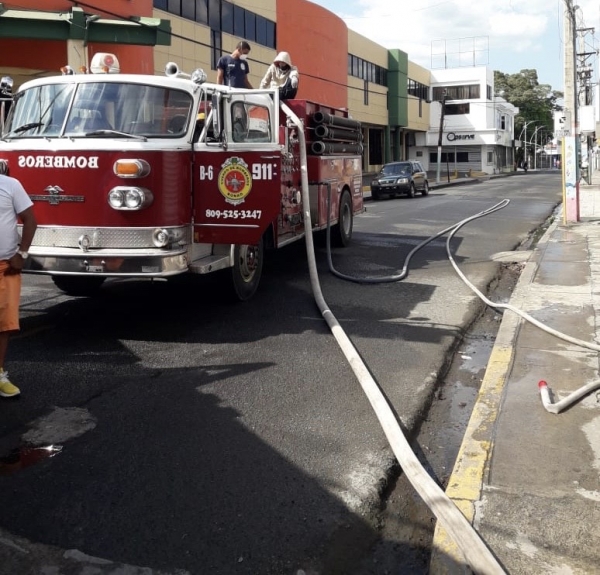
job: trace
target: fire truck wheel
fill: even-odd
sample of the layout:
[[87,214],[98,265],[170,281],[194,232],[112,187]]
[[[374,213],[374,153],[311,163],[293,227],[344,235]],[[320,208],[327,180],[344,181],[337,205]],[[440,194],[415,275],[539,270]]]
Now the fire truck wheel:
[[333,234],[332,239],[336,246],[343,247],[348,246],[351,240],[353,228],[353,210],[351,198],[348,191],[344,191],[340,200],[339,209],[339,217],[338,224],[333,229]]
[[63,276],[62,276],[54,275],[52,279],[55,285],[66,294],[74,296],[89,296],[93,295],[99,290],[105,279],[104,277]]
[[232,285],[235,296],[241,301],[245,301],[249,299],[254,295],[258,288],[262,272],[264,251],[262,238],[258,245],[236,245],[234,249],[234,263],[232,269]]

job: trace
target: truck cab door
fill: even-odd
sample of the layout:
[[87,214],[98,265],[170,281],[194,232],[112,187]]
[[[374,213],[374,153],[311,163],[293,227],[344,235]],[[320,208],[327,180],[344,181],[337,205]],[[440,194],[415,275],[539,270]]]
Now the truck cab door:
[[238,92],[220,93],[213,98],[210,112],[204,118],[206,125],[200,130],[199,141],[194,143],[193,203],[194,225],[194,241],[201,243],[240,244],[256,245],[279,214],[281,201],[281,166],[282,148],[279,144],[278,115],[272,98],[267,94],[254,94],[250,91]]

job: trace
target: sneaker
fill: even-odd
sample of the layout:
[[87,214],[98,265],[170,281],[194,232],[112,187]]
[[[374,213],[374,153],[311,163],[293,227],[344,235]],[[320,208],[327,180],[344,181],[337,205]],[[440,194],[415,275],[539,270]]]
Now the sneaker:
[[7,372],[1,369],[0,374],[0,396],[8,398],[16,396],[20,394],[19,388],[14,385],[9,381]]

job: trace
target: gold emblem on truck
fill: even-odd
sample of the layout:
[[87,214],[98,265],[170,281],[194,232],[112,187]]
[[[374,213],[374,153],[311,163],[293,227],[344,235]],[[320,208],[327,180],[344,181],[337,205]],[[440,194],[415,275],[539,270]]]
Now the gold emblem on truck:
[[250,192],[252,187],[252,177],[247,165],[242,158],[236,157],[231,157],[223,164],[217,180],[219,190],[226,202],[235,205],[243,203]]

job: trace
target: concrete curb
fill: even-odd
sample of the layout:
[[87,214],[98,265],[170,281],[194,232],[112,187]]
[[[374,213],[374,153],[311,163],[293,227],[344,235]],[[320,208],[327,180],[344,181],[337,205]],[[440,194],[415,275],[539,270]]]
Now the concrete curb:
[[[513,351],[521,323],[520,317],[513,312],[505,311],[476,401],[447,487],[446,492],[470,523],[474,523],[477,507],[482,497],[483,488],[489,469],[489,465],[494,446],[495,423],[502,404],[506,385],[511,372],[514,355]],[[464,574],[466,563],[462,553],[449,534],[438,523],[435,528],[430,565],[429,575],[449,575]],[[510,300],[511,304],[520,309],[523,297],[536,275],[541,261],[541,254],[559,224],[558,216],[544,234],[526,264]]]

